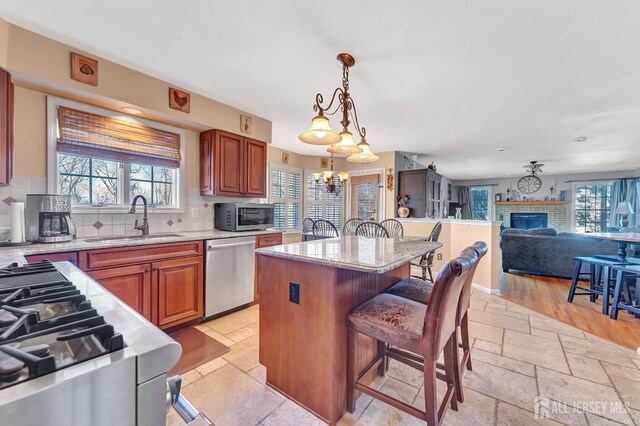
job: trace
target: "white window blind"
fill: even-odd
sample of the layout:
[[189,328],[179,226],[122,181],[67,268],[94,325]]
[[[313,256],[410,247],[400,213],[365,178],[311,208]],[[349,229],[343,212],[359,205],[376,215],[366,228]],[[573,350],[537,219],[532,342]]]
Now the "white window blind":
[[313,171],[305,171],[306,190],[305,205],[306,216],[314,220],[322,219],[327,220],[334,224],[337,229],[341,229],[344,219],[344,203],[343,201],[344,189],[339,194],[331,193],[327,194],[322,185],[318,185],[312,175]]
[[301,229],[302,215],[302,211],[301,207],[302,201],[302,170],[271,163],[270,168],[271,189],[270,194],[270,201],[274,206],[274,228],[286,231],[297,231]]

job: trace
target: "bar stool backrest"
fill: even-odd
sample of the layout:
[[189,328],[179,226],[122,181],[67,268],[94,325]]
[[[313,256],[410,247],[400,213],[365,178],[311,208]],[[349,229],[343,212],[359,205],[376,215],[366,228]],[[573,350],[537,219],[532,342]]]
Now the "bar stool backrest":
[[457,328],[457,315],[460,296],[468,274],[478,263],[478,255],[472,250],[462,251],[459,256],[445,264],[436,278],[427,308],[423,332],[422,347],[424,356],[430,355],[436,359],[443,350],[445,345]]
[[344,236],[351,235],[356,235],[356,229],[360,224],[364,222],[364,220],[359,218],[353,218],[351,219],[350,219],[344,224],[343,229],[343,234]]
[[314,236],[329,237],[338,237],[339,234],[335,226],[331,222],[321,219],[314,221],[313,228],[313,232]]
[[379,224],[375,222],[362,222],[356,229],[356,235],[365,237],[370,238],[389,238],[389,234],[387,233],[386,229]]
[[459,307],[458,318],[457,320],[459,324],[464,314],[470,307],[470,302],[472,283],[477,266],[488,250],[487,244],[481,241],[478,241],[471,246],[466,248],[464,252],[470,250],[476,253],[478,260],[468,274],[461,293]]
[[312,232],[315,221],[313,219],[309,218],[305,218],[302,223],[302,232],[304,233],[308,233]]
[[403,227],[402,223],[395,219],[387,219],[380,222],[380,225],[385,228],[385,229],[391,238],[396,237],[403,237]]

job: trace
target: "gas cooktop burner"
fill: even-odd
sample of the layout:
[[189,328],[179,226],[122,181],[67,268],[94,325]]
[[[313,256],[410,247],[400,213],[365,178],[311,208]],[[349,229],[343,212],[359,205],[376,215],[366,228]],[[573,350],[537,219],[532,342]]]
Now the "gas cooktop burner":
[[111,325],[107,324],[92,306],[90,301],[48,261],[23,266],[13,265],[0,269],[0,389],[29,380],[101,355],[122,349],[124,345],[122,335],[116,333]]

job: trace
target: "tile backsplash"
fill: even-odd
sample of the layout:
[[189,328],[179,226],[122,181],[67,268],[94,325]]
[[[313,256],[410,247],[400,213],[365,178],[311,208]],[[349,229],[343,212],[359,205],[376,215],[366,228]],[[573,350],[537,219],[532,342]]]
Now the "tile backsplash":
[[[187,188],[184,201],[185,206],[184,213],[163,212],[155,209],[149,209],[148,217],[150,233],[196,231],[213,229],[213,204],[217,202],[266,202],[261,199],[240,199],[225,197],[200,196],[198,188]],[[136,214],[119,213],[115,214],[98,212],[86,213],[73,213],[72,217],[76,225],[77,238],[118,235],[140,234],[140,231],[134,229],[134,223],[136,219],[142,221],[142,207],[140,204]],[[9,206],[12,201],[25,202],[27,194],[36,193],[46,193],[46,177],[20,176],[15,176],[9,186],[0,186],[0,227],[10,227]],[[197,218],[193,217],[194,208],[197,212]]]

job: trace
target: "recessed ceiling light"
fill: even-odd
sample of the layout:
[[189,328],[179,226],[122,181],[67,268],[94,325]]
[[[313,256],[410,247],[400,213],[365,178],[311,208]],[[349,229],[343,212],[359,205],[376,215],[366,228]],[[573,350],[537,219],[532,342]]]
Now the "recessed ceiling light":
[[575,141],[579,143],[585,142],[586,141],[591,138],[584,136],[582,136],[575,139]]
[[139,115],[143,113],[139,110],[134,108],[128,107],[124,107],[123,110],[124,111],[130,114]]
[[497,150],[496,151],[502,152],[507,150],[507,147],[499,147],[495,149]]

